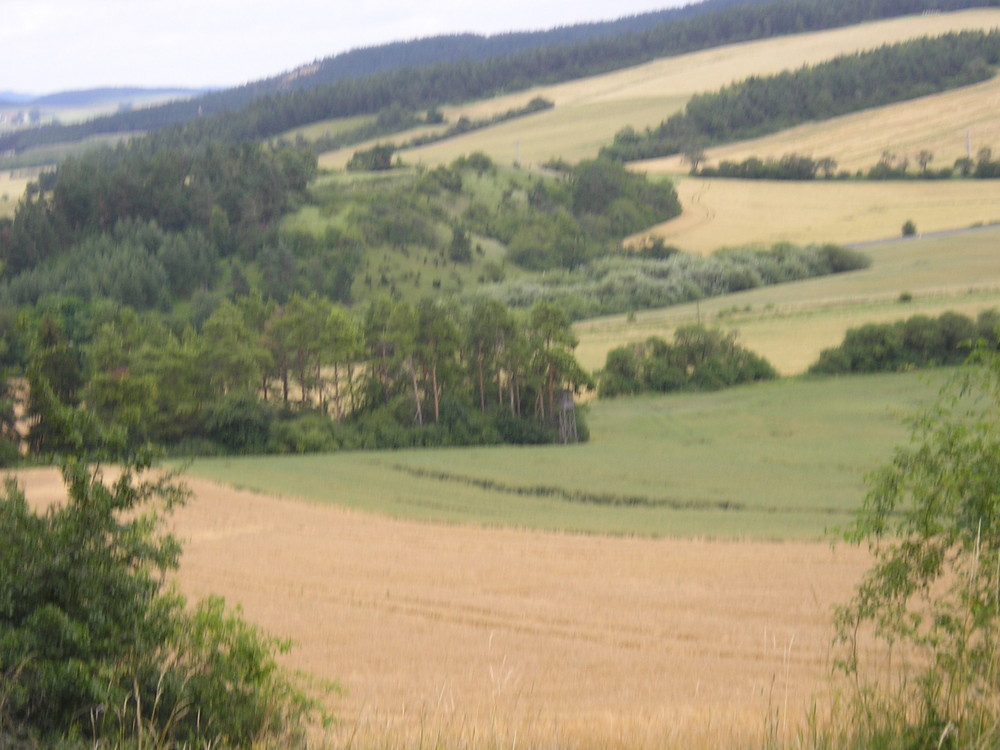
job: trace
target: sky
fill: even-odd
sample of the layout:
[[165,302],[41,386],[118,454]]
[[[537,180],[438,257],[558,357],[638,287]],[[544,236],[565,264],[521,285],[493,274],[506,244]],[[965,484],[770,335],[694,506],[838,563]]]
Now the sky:
[[608,20],[643,12],[690,4],[693,0],[496,0],[296,0],[0,0],[0,90],[39,95],[69,90],[110,86],[171,87],[228,87],[276,75],[312,61],[360,47],[454,32],[496,33],[544,29],[586,21]]

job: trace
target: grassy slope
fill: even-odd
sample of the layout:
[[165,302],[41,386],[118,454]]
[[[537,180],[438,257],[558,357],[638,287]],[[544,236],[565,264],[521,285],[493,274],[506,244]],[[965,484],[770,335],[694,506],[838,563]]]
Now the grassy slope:
[[[247,488],[418,520],[471,523],[591,533],[732,538],[819,538],[846,521],[863,496],[863,474],[888,458],[890,449],[904,434],[898,416],[931,397],[942,373],[849,378],[817,381],[783,381],[718,393],[624,399],[594,403],[589,417],[593,435],[591,443],[569,447],[465,449],[202,460],[193,463],[190,473]],[[600,504],[582,499],[601,495],[637,505]]]

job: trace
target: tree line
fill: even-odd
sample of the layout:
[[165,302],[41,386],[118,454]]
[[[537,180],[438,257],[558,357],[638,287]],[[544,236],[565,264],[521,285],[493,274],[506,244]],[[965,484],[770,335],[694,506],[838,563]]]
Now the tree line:
[[703,147],[770,134],[804,122],[824,119],[979,82],[990,77],[1000,59],[1000,31],[954,33],[935,38],[926,38],[884,47],[872,51],[839,57],[826,63],[766,77],[752,77],[712,93],[694,95],[683,111],[640,133],[630,126],[617,133],[612,144],[601,150],[604,156],[625,161],[681,154],[698,154]]
[[886,180],[971,178],[976,179],[995,179],[1000,177],[1000,161],[992,159],[992,148],[984,146],[978,150],[976,158],[960,157],[950,166],[935,169],[931,167],[935,155],[929,149],[921,149],[914,157],[916,169],[911,171],[911,159],[909,155],[896,153],[890,150],[884,151],[876,164],[867,170],[859,170],[854,174],[837,169],[837,161],[831,157],[816,158],[792,153],[776,159],[763,159],[753,156],[738,162],[723,160],[716,166],[700,166],[704,155],[692,155],[692,174],[700,177],[775,180],[851,179]]
[[887,323],[870,323],[848,330],[841,345],[823,351],[818,360],[809,369],[810,374],[837,374],[891,372],[928,367],[960,364],[966,360],[978,342],[992,351],[1000,348],[1000,312],[994,309],[982,312],[975,320],[956,312],[946,312],[935,318],[924,315],[916,315],[904,320]]
[[563,270],[547,273],[544,285],[533,279],[513,279],[486,285],[481,291],[513,307],[524,307],[543,301],[558,304],[575,320],[667,306],[774,284],[867,268],[872,261],[865,253],[831,244],[800,247],[783,242],[766,248],[753,246],[719,250],[708,256],[685,253],[654,240],[636,250],[628,250],[597,258],[572,270]]
[[88,414],[101,429],[75,441],[96,441],[109,427],[125,432],[129,446],[150,443],[183,452],[290,452],[425,445],[547,442],[557,439],[561,392],[590,387],[592,382],[573,357],[576,340],[564,311],[542,303],[520,315],[484,298],[465,310],[426,298],[414,304],[381,296],[363,309],[352,311],[317,295],[293,296],[283,306],[255,295],[222,302],[200,327],[173,328],[162,317],[111,304],[88,304],[68,298],[52,299],[6,323],[8,374],[22,366],[27,387],[4,398],[4,461],[16,460],[19,437],[15,415],[22,405],[28,427],[27,444],[33,456],[44,457],[71,452],[64,425],[66,411]]

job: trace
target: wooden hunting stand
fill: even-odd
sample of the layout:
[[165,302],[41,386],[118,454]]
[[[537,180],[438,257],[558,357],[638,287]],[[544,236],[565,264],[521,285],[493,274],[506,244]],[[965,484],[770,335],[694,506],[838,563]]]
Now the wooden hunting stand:
[[560,437],[562,444],[574,443],[578,442],[577,425],[576,418],[575,405],[572,391],[563,389],[559,392],[558,399],[558,416]]

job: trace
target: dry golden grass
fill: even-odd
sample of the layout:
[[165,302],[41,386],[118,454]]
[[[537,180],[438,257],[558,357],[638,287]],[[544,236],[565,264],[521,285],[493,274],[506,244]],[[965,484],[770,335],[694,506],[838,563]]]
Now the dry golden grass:
[[[575,328],[580,340],[576,355],[585,369],[601,369],[609,349],[654,335],[670,339],[677,325],[696,321],[738,330],[741,343],[768,359],[783,374],[799,374],[817,359],[822,349],[838,345],[847,329],[864,323],[898,320],[918,313],[935,316],[949,309],[974,317],[983,310],[1000,307],[1000,267],[996,251],[1000,228],[986,228],[948,236],[920,238],[871,246],[864,250],[874,259],[870,269],[759,289],[663,309],[637,312],[633,321],[622,315],[580,322]],[[915,298],[909,305],[897,302],[904,291]]]
[[[478,747],[518,744],[587,747],[731,746],[763,734],[769,715],[777,725],[795,721],[812,696],[828,688],[831,605],[846,600],[869,560],[860,550],[817,544],[720,543],[695,540],[614,539],[393,521],[288,499],[276,499],[191,479],[194,499],[174,515],[173,526],[185,545],[178,583],[191,598],[220,593],[270,632],[296,640],[287,665],[340,681],[349,693],[332,704],[342,722],[333,730],[337,746],[373,747],[434,746],[434,737]],[[22,472],[30,499],[40,505],[60,497],[61,485],[54,469]]]
[[37,178],[37,172],[33,170],[14,170],[12,171],[0,171],[0,218],[13,218],[17,205],[29,182]]
[[[430,165],[450,162],[461,155],[482,150],[499,163],[512,164],[519,154],[523,165],[536,165],[556,156],[572,161],[595,156],[600,146],[610,141],[618,130],[629,124],[638,129],[656,125],[681,109],[692,94],[714,90],[752,75],[767,75],[825,61],[837,56],[909,39],[967,29],[989,29],[1000,25],[1000,9],[981,9],[954,13],[906,17],[851,27],[729,46],[674,58],[663,59],[604,75],[467,104],[441,108],[450,122],[463,115],[478,120],[518,107],[537,95],[555,102],[555,109],[406,152],[405,160]],[[324,165],[344,164],[356,147],[324,156]]]
[[1000,181],[961,180],[945,181],[881,182],[860,181],[856,182],[828,181],[800,182],[683,178],[675,184],[684,210],[680,217],[653,227],[634,238],[657,237],[687,252],[708,254],[722,247],[788,242],[803,244],[830,242],[848,244],[899,237],[905,221],[912,220],[921,234],[1000,222]]

